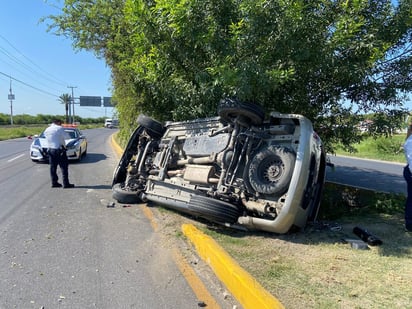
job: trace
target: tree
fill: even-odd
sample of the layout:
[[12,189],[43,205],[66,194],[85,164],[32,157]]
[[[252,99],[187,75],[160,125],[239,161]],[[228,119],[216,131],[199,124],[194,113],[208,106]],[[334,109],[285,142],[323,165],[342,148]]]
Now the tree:
[[194,118],[215,114],[217,102],[224,96],[235,96],[242,100],[258,102],[268,110],[303,114],[312,120],[329,149],[336,140],[347,146],[361,138],[353,132],[353,126],[357,120],[357,114],[396,110],[402,111],[406,96],[412,89],[412,4],[410,0],[399,0],[396,5],[389,0],[280,0],[276,1],[258,0],[131,0],[97,1],[66,0],[61,15],[48,17],[52,21],[51,28],[57,33],[72,38],[74,47],[89,50],[104,58],[112,70],[114,92],[120,119],[125,127],[134,123],[138,113],[146,113],[160,120]]
[[409,125],[405,121],[406,115],[399,111],[395,111],[391,110],[389,111],[382,111],[378,113],[374,113],[370,118],[371,122],[368,128],[370,135],[375,136],[379,136],[383,135],[386,137],[391,137],[395,133],[402,129],[404,129]]
[[67,94],[62,94],[59,98],[60,102],[63,104],[65,104],[65,122],[68,123],[69,123],[69,117],[68,113],[71,100],[71,96],[70,95],[66,93]]

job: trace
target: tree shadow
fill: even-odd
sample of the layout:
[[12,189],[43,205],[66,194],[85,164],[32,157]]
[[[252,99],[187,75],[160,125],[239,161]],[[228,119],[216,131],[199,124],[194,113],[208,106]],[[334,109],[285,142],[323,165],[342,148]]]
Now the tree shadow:
[[[314,246],[327,244],[339,247],[343,247],[350,251],[356,249],[351,247],[350,241],[354,240],[358,241],[362,240],[352,232],[356,226],[366,229],[373,235],[382,240],[383,244],[378,246],[373,246],[377,254],[381,256],[410,257],[412,250],[412,232],[405,232],[403,214],[398,212],[393,214],[375,213],[362,213],[363,209],[357,214],[347,214],[333,219],[327,218],[313,222],[309,222],[304,229],[300,229],[292,228],[288,233],[280,234],[255,230],[248,230],[244,227],[234,225],[230,227],[211,222],[206,219],[188,214],[179,210],[152,202],[147,202],[146,206],[152,208],[159,208],[164,209],[186,219],[197,226],[201,226],[202,230],[209,230],[211,234],[217,234],[230,238],[224,241],[231,243],[236,243],[236,239],[252,243],[260,241],[267,246],[271,246],[271,240],[280,240],[286,242],[310,246]],[[373,248],[370,245],[368,249]],[[360,194],[364,194],[363,190]]]
[[350,240],[362,240],[353,233],[353,228],[357,226],[367,230],[373,235],[382,240],[382,245],[376,246],[369,246],[367,249],[375,248],[378,255],[384,256],[407,257],[411,255],[412,232],[406,232],[404,227],[402,215],[400,214],[390,216],[375,214],[368,217],[351,218],[344,218],[341,220],[329,221],[320,221],[308,224],[303,230],[293,230],[284,234],[278,234],[261,231],[250,231],[242,229],[231,228],[196,219],[195,220],[204,224],[207,229],[215,233],[227,236],[233,238],[246,239],[250,238],[252,241],[258,239],[265,240],[281,240],[287,242],[306,245],[311,245],[330,244],[336,246],[344,246],[351,250],[356,250],[351,247]]

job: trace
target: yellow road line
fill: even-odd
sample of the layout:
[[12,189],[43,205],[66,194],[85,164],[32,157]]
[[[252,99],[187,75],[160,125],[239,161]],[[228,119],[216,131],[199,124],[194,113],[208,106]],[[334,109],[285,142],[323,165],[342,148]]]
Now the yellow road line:
[[203,260],[211,266],[217,276],[226,286],[233,295],[245,309],[253,309],[257,308],[262,309],[279,309],[284,307],[277,299],[268,292],[249,274],[238,265],[236,261],[231,258],[213,239],[197,230],[192,224],[183,224],[182,229],[183,233],[190,239],[196,248],[198,253]]
[[115,137],[117,133],[116,134],[112,134],[111,137],[111,142],[112,146],[114,149],[118,157],[122,156],[123,150],[117,142],[116,143]]
[[145,206],[144,208],[143,206],[143,211],[144,215],[148,218],[151,225],[154,231],[156,232],[158,231],[158,227],[157,223],[154,219],[154,217],[153,213],[149,207]]
[[[192,289],[198,299],[207,305],[207,308],[215,309],[219,309],[221,308],[214,298],[209,292],[203,283],[200,279],[196,274],[192,267],[188,264],[182,255],[181,255],[176,248],[173,253],[174,260],[180,271],[189,285]],[[158,230],[158,226],[153,214],[153,213],[149,207],[145,206],[143,210],[144,215],[148,218],[152,227],[155,232]]]
[[220,305],[216,302],[215,298],[211,295],[203,283],[197,275],[193,269],[187,262],[178,250],[174,250],[174,257],[175,261],[181,272],[192,289],[199,301],[202,301],[208,308],[215,309],[221,309]]

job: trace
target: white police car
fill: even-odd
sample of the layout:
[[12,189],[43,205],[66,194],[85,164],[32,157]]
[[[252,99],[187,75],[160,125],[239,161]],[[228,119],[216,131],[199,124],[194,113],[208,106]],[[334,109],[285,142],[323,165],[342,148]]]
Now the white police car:
[[[88,145],[86,137],[82,133],[76,126],[68,125],[63,125],[65,131],[67,136],[65,140],[66,146],[66,150],[67,156],[69,160],[76,160],[80,161],[82,157],[87,154],[87,147]],[[31,160],[35,162],[48,161],[48,144],[43,131],[40,135],[36,135],[32,138],[33,140],[30,147],[30,156]]]

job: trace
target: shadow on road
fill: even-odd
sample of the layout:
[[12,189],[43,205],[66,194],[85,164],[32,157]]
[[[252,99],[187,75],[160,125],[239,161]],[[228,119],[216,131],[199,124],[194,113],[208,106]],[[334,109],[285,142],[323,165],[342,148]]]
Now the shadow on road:
[[112,189],[111,185],[76,185],[74,189],[79,188],[83,189],[87,189],[104,190],[110,190]]
[[106,155],[99,153],[86,153],[88,154],[84,157],[83,157],[81,161],[70,161],[70,164],[79,164],[90,163],[94,163],[105,160],[107,157]]

